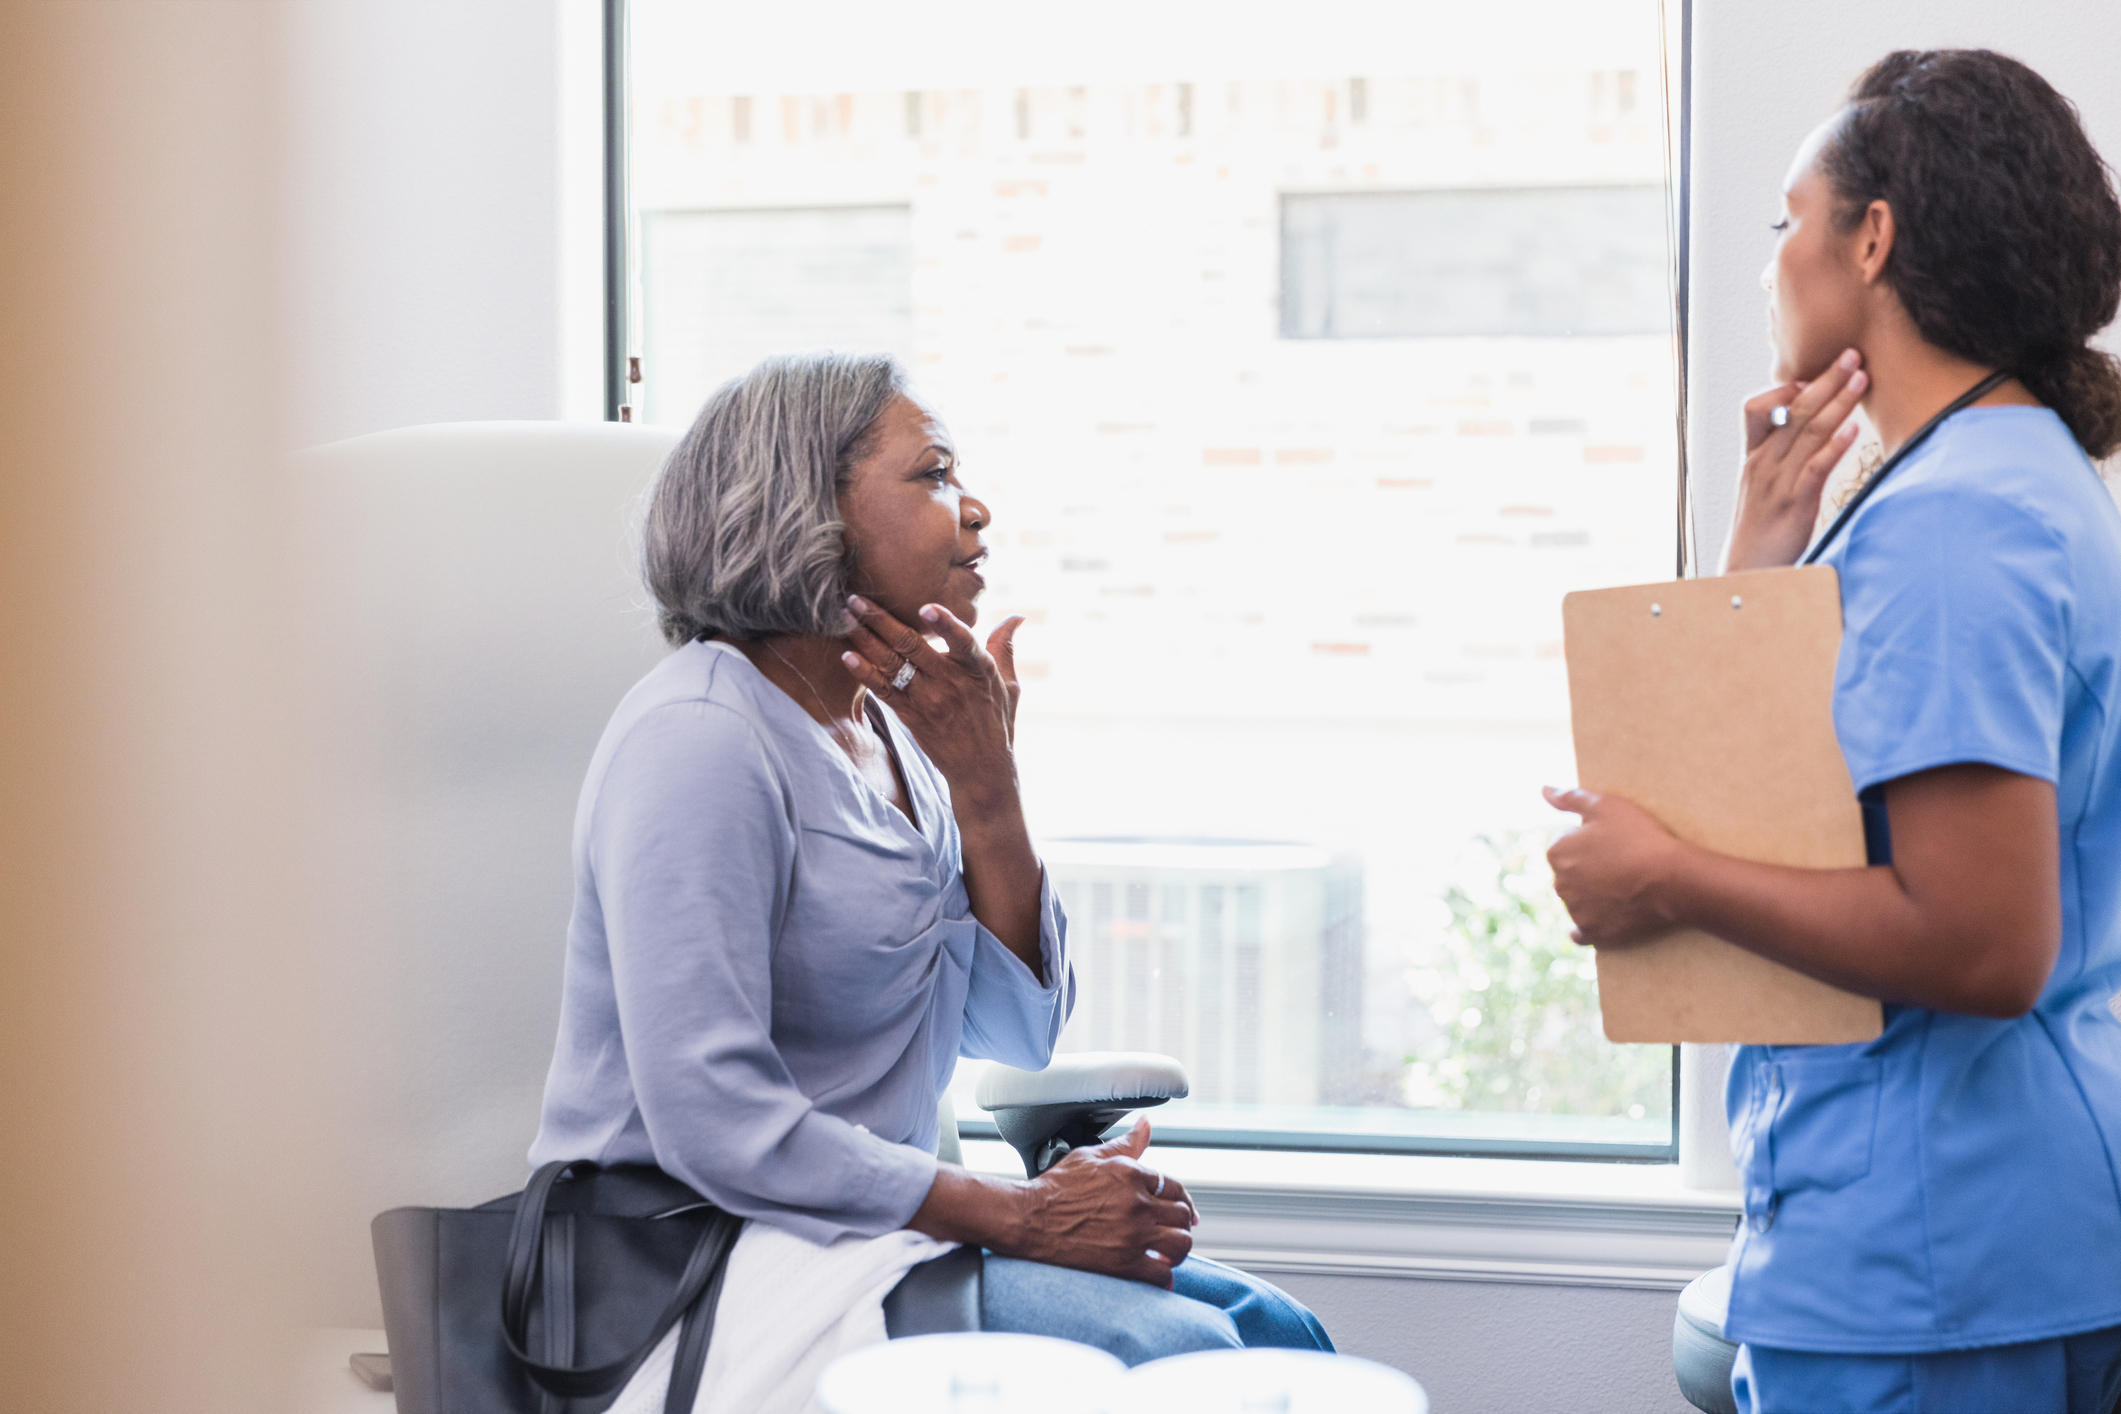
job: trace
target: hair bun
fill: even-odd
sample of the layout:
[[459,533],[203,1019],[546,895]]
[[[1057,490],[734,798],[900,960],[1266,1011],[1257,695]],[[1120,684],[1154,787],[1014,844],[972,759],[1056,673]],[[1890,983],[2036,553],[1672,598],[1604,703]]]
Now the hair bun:
[[2042,348],[2021,359],[2014,371],[2033,395],[2062,416],[2070,431],[2092,459],[2102,460],[2121,447],[2121,359],[2100,349],[2082,344]]

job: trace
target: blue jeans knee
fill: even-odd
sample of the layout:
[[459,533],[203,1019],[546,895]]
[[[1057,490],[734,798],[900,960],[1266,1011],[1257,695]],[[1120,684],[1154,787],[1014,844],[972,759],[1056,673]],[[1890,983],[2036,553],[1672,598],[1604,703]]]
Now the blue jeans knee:
[[1215,1305],[1137,1282],[991,1254],[986,1255],[982,1294],[982,1317],[985,1330],[1059,1337],[1103,1349],[1130,1366],[1157,1358],[1203,1350],[1237,1348],[1245,1344],[1231,1316]]
[[1287,1348],[1334,1353],[1334,1344],[1316,1317],[1304,1306],[1275,1285],[1255,1276],[1199,1256],[1188,1256],[1173,1272],[1176,1293],[1218,1308],[1230,1318],[1245,1346]]

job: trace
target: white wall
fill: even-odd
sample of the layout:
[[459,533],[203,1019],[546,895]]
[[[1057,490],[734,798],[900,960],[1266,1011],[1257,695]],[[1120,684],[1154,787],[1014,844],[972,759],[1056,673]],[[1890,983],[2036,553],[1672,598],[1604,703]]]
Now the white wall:
[[[290,7],[288,83],[289,241],[292,344],[291,441],[302,446],[409,424],[462,419],[553,418],[560,414],[561,125],[559,47],[562,0],[298,0]],[[585,345],[594,360],[597,333]]]
[[2026,61],[2080,107],[2094,142],[2111,162],[2121,159],[2121,87],[2113,82],[2121,51],[2121,6],[2089,0],[1867,0],[1859,5],[1806,0],[1769,4],[1753,0],[1695,0],[1690,379],[1692,410],[1689,443],[1699,563],[1711,569],[1720,562],[1740,460],[1739,405],[1768,381],[1761,271],[1770,253],[1769,224],[1778,218],[1782,180],[1798,142],[1837,107],[1850,82],[1868,65],[1896,48],[1989,47]]
[[1689,1409],[1671,1375],[1670,1347],[1675,1295],[1665,1291],[1418,1279],[1328,1276],[1276,1276],[1273,1280],[1312,1308],[1344,1352],[1403,1368],[1421,1381],[1437,1414],[1525,1414],[1529,1411],[1567,1411],[1571,1414],[1688,1414]]

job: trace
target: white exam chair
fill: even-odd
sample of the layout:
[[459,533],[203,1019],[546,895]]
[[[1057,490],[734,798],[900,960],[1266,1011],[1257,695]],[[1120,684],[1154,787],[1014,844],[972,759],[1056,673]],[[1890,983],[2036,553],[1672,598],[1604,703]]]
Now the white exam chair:
[[[312,637],[334,715],[317,734],[335,760],[325,823],[336,839],[329,884],[336,896],[344,1021],[371,1061],[353,1124],[372,1163],[346,1181],[343,1246],[332,1258],[332,1302],[355,1344],[382,1351],[367,1225],[372,1213],[411,1202],[468,1206],[520,1186],[556,1030],[571,885],[570,834],[583,773],[614,705],[667,652],[639,582],[631,532],[635,511],[680,432],[631,424],[492,422],[426,425],[364,436],[298,453],[292,470],[306,528],[298,557],[312,580]],[[1185,1093],[1183,1072],[1165,1058],[1071,1056],[1035,1076],[998,1070],[981,1096],[1035,1173],[1128,1112]],[[932,1272],[893,1304],[893,1334],[978,1328],[975,1249],[948,1283]],[[942,1157],[956,1158],[956,1127],[945,1102]]]

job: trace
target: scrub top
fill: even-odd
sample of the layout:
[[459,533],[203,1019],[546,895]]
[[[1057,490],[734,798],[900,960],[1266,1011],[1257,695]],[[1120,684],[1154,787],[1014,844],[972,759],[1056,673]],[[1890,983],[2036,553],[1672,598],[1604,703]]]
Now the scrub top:
[[[1835,726],[1855,787],[1873,803],[1883,782],[1952,763],[1986,763],[2055,784],[2064,929],[2058,960],[2033,1010],[2010,1021],[1888,1005],[1880,1039],[1848,1046],[1737,1048],[1726,1097],[1745,1210],[1732,1247],[1734,1281],[1725,1334],[1734,1341],[1816,1352],[1919,1353],[2039,1340],[2121,1324],[2121,804],[2121,512],[2065,426],[2049,409],[2010,407],[1960,411],[1890,475],[1821,558],[1840,572],[1844,630],[1835,686]],[[1870,814],[1872,863],[1891,858],[1882,810]]]

